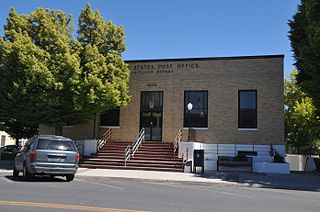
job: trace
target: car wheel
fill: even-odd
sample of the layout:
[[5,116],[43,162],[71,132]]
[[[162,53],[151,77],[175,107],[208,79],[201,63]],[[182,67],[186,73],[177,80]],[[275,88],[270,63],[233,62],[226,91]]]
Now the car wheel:
[[75,175],[73,174],[68,174],[67,176],[66,174],[66,179],[68,182],[73,181]]
[[16,170],[15,165],[13,168],[13,177],[18,177],[19,175],[19,171]]
[[26,181],[30,179],[30,173],[28,171],[26,164],[24,164],[23,169],[23,177],[22,177],[24,181]]

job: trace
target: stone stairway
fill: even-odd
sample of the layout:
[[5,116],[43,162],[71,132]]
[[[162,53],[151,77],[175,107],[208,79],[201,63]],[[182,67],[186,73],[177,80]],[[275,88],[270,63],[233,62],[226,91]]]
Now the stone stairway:
[[127,165],[124,167],[124,158],[125,150],[128,145],[132,143],[127,141],[111,141],[103,146],[101,150],[94,156],[85,158],[80,161],[80,167],[87,168],[98,168],[121,169],[141,170],[160,171],[166,171],[183,172],[184,168],[183,160],[173,153],[173,143],[169,143],[150,141],[146,141],[142,143],[138,150],[135,154],[131,159],[127,161]]

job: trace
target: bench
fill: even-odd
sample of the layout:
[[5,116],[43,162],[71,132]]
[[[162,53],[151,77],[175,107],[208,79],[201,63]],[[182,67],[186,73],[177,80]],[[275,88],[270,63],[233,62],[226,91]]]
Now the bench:
[[[238,157],[222,156],[218,156],[217,167],[217,171],[220,171],[220,167],[231,167],[231,169],[236,167],[240,167],[249,168],[249,171],[252,172],[252,157]],[[239,170],[242,171],[244,170]]]

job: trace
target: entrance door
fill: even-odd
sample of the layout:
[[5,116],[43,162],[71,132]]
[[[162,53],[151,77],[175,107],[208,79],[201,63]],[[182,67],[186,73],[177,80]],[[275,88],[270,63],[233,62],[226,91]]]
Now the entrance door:
[[159,91],[145,91],[141,92],[141,98],[140,129],[145,127],[145,138],[146,140],[155,141],[161,141],[162,139],[162,123],[163,117],[162,110],[163,96],[163,92]]

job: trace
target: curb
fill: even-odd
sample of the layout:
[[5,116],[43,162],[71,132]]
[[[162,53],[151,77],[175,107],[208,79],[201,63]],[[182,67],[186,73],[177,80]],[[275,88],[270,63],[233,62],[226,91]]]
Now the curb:
[[258,188],[276,189],[294,190],[301,191],[305,191],[320,192],[320,187],[319,189],[315,188],[305,187],[292,186],[280,185],[271,185],[263,184],[255,183],[257,184],[242,183],[238,183],[239,187],[243,187]]

